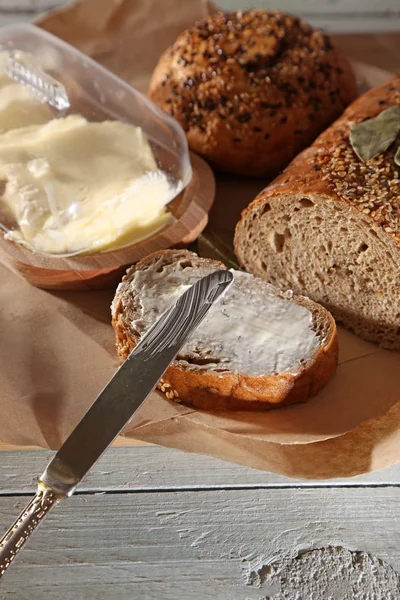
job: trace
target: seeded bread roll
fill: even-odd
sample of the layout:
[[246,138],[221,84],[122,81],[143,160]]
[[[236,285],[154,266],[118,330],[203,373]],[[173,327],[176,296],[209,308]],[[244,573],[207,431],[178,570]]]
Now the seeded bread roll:
[[[171,399],[188,403],[205,410],[261,410],[295,402],[301,402],[313,395],[326,383],[335,371],[337,362],[337,335],[334,320],[326,310],[306,298],[283,294],[262,280],[242,272],[234,272],[234,282],[218,304],[212,307],[209,314],[187,342],[164,375],[159,387]],[[156,253],[142,260],[129,270],[117,290],[112,307],[112,320],[116,335],[118,352],[124,360],[154,321],[189,286],[205,275],[225,267],[221,262],[201,258],[186,250],[171,250]]]
[[355,153],[348,138],[351,126],[379,114],[390,106],[400,105],[400,75],[385,85],[368,92],[352,104],[340,119],[318,138],[312,146],[300,154],[277,179],[268,186],[244,211],[236,229],[235,250],[240,263],[249,271],[284,289],[291,288],[297,293],[307,295],[328,308],[336,318],[362,338],[378,343],[387,348],[400,350],[400,167],[395,164],[394,155],[400,144],[400,134],[386,151],[366,163],[361,161]]
[[218,13],[199,22],[179,36],[174,45],[164,52],[153,74],[148,95],[166,111],[177,119],[186,131],[189,144],[192,150],[202,156],[217,170],[249,176],[274,176],[301,150],[313,141],[317,135],[342,113],[344,109],[357,95],[356,81],[348,61],[327,35],[311,27],[302,20],[278,11],[254,10],[227,14]]

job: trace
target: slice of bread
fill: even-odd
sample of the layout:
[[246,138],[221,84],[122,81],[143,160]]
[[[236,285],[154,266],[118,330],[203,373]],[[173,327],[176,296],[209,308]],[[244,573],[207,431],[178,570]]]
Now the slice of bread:
[[[304,297],[284,294],[273,286],[249,274],[235,271],[233,284],[188,341],[165,373],[159,387],[171,399],[184,402],[206,410],[258,410],[296,402],[303,402],[325,385],[336,369],[338,348],[335,322],[329,312],[319,305]],[[183,293],[187,287],[213,271],[226,267],[220,262],[202,258],[186,250],[167,250],[150,255],[129,269],[118,288],[112,306],[112,321],[116,335],[118,352],[124,360],[157,317]]]

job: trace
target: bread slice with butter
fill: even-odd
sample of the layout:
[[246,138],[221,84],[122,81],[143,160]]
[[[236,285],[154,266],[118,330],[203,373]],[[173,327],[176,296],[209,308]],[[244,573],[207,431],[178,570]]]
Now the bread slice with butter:
[[[241,271],[234,271],[234,282],[219,303],[212,310],[183,348],[164,375],[159,387],[171,399],[184,402],[205,410],[262,410],[281,405],[305,401],[325,385],[336,370],[338,350],[336,324],[328,311],[305,297],[284,293],[260,279]],[[202,258],[186,250],[167,250],[150,255],[129,269],[118,288],[112,304],[112,320],[120,356],[125,359],[158,316],[190,286],[202,277],[226,266],[217,261]]]

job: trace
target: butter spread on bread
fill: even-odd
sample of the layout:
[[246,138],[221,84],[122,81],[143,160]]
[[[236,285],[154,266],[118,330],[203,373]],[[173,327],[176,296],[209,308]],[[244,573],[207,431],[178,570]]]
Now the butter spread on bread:
[[328,308],[336,318],[362,338],[378,343],[387,348],[400,350],[400,168],[395,159],[400,143],[400,137],[397,127],[386,150],[366,161],[359,157],[352,146],[350,134],[354,125],[375,117],[392,106],[400,106],[400,76],[396,75],[392,80],[380,87],[369,91],[354,102],[335,123],[320,136],[312,146],[296,157],[283,173],[261,192],[243,213],[236,229],[235,250],[241,265],[254,274],[284,289],[292,289],[297,293],[306,295]]
[[[226,370],[243,372],[253,376],[265,374],[275,374],[281,371],[295,374],[301,369],[304,358],[314,355],[321,342],[313,328],[312,312],[288,299],[277,296],[275,290],[264,284],[261,280],[253,278],[250,286],[247,273],[235,271],[233,284],[220,302],[213,307],[204,322],[198,327],[194,336],[186,344],[181,354],[189,357],[197,354],[207,356],[206,365],[198,365],[200,369],[216,369],[218,373]],[[142,335],[160,314],[170,306],[191,284],[179,285],[180,281],[194,283],[198,278],[198,274],[179,269],[179,262],[164,266],[163,271],[151,270],[144,271],[136,270],[130,284],[130,291],[140,295],[141,314],[131,322],[131,327]]]
[[[164,382],[169,383],[180,399],[205,409],[262,409],[281,404],[304,400],[325,384],[336,368],[337,348],[335,323],[327,311],[306,299],[282,294],[274,287],[245,273],[234,271],[234,282],[220,303],[211,309],[210,313],[181,351],[164,376]],[[223,266],[220,262],[200,258],[191,252],[171,250],[151,255],[130,269],[118,288],[113,304],[113,324],[116,332],[119,353],[124,358],[162,312],[175,301],[184,290],[203,276]]]

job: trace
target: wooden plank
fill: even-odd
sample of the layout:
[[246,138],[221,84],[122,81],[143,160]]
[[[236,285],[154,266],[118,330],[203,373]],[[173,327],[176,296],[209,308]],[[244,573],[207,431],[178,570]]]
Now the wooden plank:
[[253,8],[279,9],[299,16],[310,22],[313,26],[334,32],[353,32],[396,31],[400,30],[400,6],[397,0],[383,0],[379,3],[375,0],[364,0],[360,2],[356,0],[304,0],[300,2],[296,0],[282,0],[278,3],[273,0],[218,0],[217,5],[225,10],[235,10]]
[[[400,11],[399,7],[398,0],[382,0],[378,3],[377,0],[365,0],[361,3],[357,0],[324,0],[302,0],[301,4],[296,0],[280,0],[279,5],[279,9],[287,12],[306,13],[311,15],[326,14],[330,15],[334,14],[345,15],[362,15],[367,14],[371,15],[384,14],[399,15]],[[38,12],[67,4],[67,0],[0,0],[0,10],[13,12],[26,11]],[[277,7],[277,0],[218,0],[217,5],[222,8],[228,10],[237,10],[248,7],[267,8],[273,9]]]
[[[125,437],[120,436],[113,442],[112,447],[122,447],[145,446],[149,446],[152,445],[148,443],[140,440],[136,440]],[[25,450],[23,451],[32,450],[42,450],[37,446],[22,446],[11,444],[4,442],[0,441],[0,451],[16,451]]]
[[[379,3],[375,0],[365,0],[361,3],[356,0],[305,0],[300,4],[295,0],[281,0],[279,8],[290,13],[294,13],[307,20],[314,26],[334,32],[366,32],[383,31],[394,32],[400,30],[400,12],[398,0],[383,0]],[[0,25],[4,25],[33,19],[42,12],[68,4],[65,0],[0,0]],[[217,5],[224,10],[233,10],[251,8],[277,8],[277,3],[272,0],[218,0]]]
[[[189,598],[259,600],[270,594],[273,600],[296,597],[291,595],[273,595],[270,562],[274,560],[277,570],[281,561],[306,550],[336,546],[371,553],[400,570],[400,521],[398,517],[400,490],[391,487],[372,489],[343,489],[241,490],[201,492],[120,494],[76,496],[56,508],[25,548],[7,575],[2,585],[2,596],[7,599],[40,600],[47,598],[69,600],[83,598],[89,600],[127,598],[185,600]],[[5,529],[22,507],[24,499],[2,497],[0,501],[0,530]],[[373,598],[379,600],[400,597],[382,588],[377,595],[366,595],[371,589],[364,589],[364,593],[351,594],[351,590],[340,589],[341,595],[319,595],[314,598]],[[327,577],[328,565],[323,563],[313,567],[313,578]],[[354,554],[354,564],[367,561],[366,555]],[[384,565],[376,560],[376,572],[368,575],[375,578]],[[341,572],[335,576],[344,579],[347,566],[343,563]],[[306,587],[311,571],[306,570],[302,584]],[[358,587],[363,582],[358,569]]]
[[5,12],[16,13],[24,11],[29,12],[40,12],[49,10],[57,7],[62,6],[67,4],[67,0],[0,0],[0,11]]
[[317,16],[313,17],[304,15],[305,20],[318,29],[322,29],[330,33],[363,34],[376,32],[380,32],[384,33],[389,32],[398,33],[400,26],[400,22],[398,16],[385,16],[381,15],[367,16],[369,15],[355,17],[354,15],[328,16],[321,17]]
[[364,0],[360,3],[359,0],[303,0],[300,2],[297,0],[279,0],[279,3],[274,0],[218,0],[217,5],[225,9],[238,10],[248,7],[253,7],[271,9],[275,9],[279,7],[279,10],[300,14],[300,13],[312,15],[325,14],[332,15],[336,14],[343,15],[362,15],[367,14],[374,15],[382,13],[388,13],[396,15],[400,15],[400,9],[398,0]]
[[[221,489],[272,488],[283,487],[322,487],[332,486],[339,487],[400,485],[400,464],[378,472],[367,474],[352,478],[315,481],[292,479],[279,475],[239,466],[204,456],[156,447],[109,449],[78,488],[80,492],[113,491],[167,491]],[[37,476],[42,473],[53,453],[44,451],[28,451],[26,452],[5,452],[0,455],[0,495],[21,494],[28,494],[34,489]]]
[[35,13],[27,12],[23,11],[15,13],[1,12],[0,10],[0,27],[10,25],[21,22],[26,22],[30,21],[35,17]]
[[0,0],[0,26],[5,26],[20,22],[25,22],[34,20],[39,15],[53,9],[58,8],[68,3],[64,0]]

